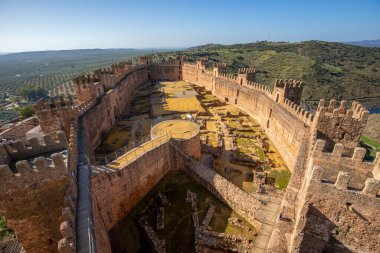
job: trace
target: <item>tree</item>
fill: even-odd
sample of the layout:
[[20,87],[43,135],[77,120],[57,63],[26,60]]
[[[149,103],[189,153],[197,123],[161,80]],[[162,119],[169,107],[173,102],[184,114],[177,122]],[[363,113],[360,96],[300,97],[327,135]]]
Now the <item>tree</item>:
[[32,105],[28,105],[28,106],[23,107],[19,109],[19,115],[22,117],[26,118],[31,116],[35,114],[34,109]]
[[17,93],[25,99],[27,100],[31,100],[35,101],[39,99],[47,96],[47,92],[45,90],[38,86],[32,85],[27,85],[17,90]]

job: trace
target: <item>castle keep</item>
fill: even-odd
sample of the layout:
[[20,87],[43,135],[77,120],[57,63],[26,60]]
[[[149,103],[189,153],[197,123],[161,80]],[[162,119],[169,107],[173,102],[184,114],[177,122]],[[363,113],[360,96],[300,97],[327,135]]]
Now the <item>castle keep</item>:
[[[169,62],[154,62],[150,56],[140,57],[139,64],[133,66],[131,61],[122,62],[74,79],[77,97],[76,103],[71,97],[58,99],[42,100],[34,107],[42,131],[46,134],[42,139],[17,140],[0,146],[1,213],[5,218],[8,226],[15,230],[18,240],[27,252],[59,252],[63,253],[84,252],[112,252],[109,233],[154,186],[170,171],[184,171],[250,223],[271,232],[264,238],[259,236],[252,252],[380,252],[379,190],[380,186],[380,154],[371,162],[364,161],[365,149],[358,147],[358,143],[369,114],[363,106],[356,102],[349,105],[344,101],[321,101],[314,113],[301,108],[303,84],[300,80],[277,80],[273,88],[257,83],[255,78],[256,70],[252,68],[239,69],[235,76],[227,74],[225,64],[214,64],[205,59],[190,63],[179,57]],[[131,93],[147,83],[154,83],[159,80],[177,81],[182,80],[203,88],[226,103],[242,110],[259,123],[278,151],[292,174],[274,221],[269,225],[259,212],[265,204],[255,195],[249,194],[200,162],[201,153],[200,130],[197,124],[191,123],[191,131],[175,135],[171,132],[153,132],[161,123],[153,126],[151,139],[123,154],[125,162],[96,165],[95,150],[133,98]]]

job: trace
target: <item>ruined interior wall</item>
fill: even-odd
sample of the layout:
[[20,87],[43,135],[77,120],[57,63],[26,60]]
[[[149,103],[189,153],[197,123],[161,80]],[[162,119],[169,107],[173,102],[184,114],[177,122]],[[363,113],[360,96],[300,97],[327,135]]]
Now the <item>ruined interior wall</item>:
[[141,66],[136,68],[124,77],[124,78],[114,89],[110,90],[102,96],[98,98],[98,102],[82,116],[84,131],[90,144],[92,150],[94,150],[101,142],[105,134],[111,129],[112,125],[116,123],[116,118],[122,113],[129,102],[133,91],[140,85],[148,81],[148,72],[146,66]]
[[94,221],[96,226],[102,227],[96,223],[103,222],[107,231],[109,231],[121,220],[126,216],[129,212],[160,180],[171,168],[170,155],[170,149],[169,142],[165,142],[159,146],[147,152],[137,159],[116,172],[102,173],[95,176],[91,179],[92,195],[99,209],[99,218]]
[[150,65],[150,71],[151,79],[156,79],[173,81],[177,81],[182,79],[181,76],[181,66],[177,63],[163,63],[159,64],[154,64]]

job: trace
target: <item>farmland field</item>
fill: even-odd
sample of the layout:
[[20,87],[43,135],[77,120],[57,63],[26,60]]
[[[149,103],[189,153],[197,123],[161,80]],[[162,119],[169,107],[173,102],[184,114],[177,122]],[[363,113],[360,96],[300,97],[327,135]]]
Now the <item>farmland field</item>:
[[[17,90],[26,85],[37,85],[47,91],[52,95],[60,94],[59,90],[54,90],[55,87],[62,86],[61,90],[70,89],[71,80],[78,75],[88,73],[98,68],[109,66],[110,64],[129,59],[136,61],[138,56],[154,52],[158,52],[158,50],[146,49],[85,49],[81,50],[48,51],[34,52],[28,52],[0,55],[0,91],[15,95]],[[164,49],[159,52],[165,51]]]

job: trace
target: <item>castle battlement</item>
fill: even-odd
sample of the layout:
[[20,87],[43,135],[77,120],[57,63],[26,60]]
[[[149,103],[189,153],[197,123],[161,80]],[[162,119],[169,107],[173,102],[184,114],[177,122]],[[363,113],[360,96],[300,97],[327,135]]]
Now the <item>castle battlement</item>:
[[327,106],[324,99],[321,99],[318,106],[317,111],[320,115],[321,116],[330,118],[339,117],[343,117],[349,119],[355,119],[359,121],[365,121],[367,120],[369,115],[369,111],[363,106],[359,103],[357,102],[353,102],[350,109],[347,109],[347,103],[344,99],[339,103],[339,107],[337,101],[333,99],[331,99]]
[[256,69],[254,68],[239,68],[238,70],[238,74],[245,74],[252,73],[256,73]]
[[272,94],[272,90],[267,86],[256,82],[248,81],[247,82],[247,87],[248,87],[255,90],[259,92],[262,92],[268,95],[269,96],[273,95]]
[[98,75],[82,75],[73,79],[73,81],[74,85],[78,85],[83,87],[88,86],[90,86],[95,84],[100,81]]
[[63,176],[67,176],[68,174],[67,166],[63,155],[55,153],[50,156],[50,158],[40,157],[35,158],[31,164],[27,160],[23,160],[16,162],[15,167],[18,173],[13,173],[8,164],[4,164],[0,165],[0,178],[2,183],[0,185],[0,192],[5,193],[10,190],[13,190],[17,188],[23,188],[27,185],[34,183],[40,183],[45,182],[52,179],[57,179]]
[[312,123],[314,119],[314,115],[311,113],[307,111],[306,111],[300,106],[294,102],[286,98],[285,100],[284,107],[292,114],[300,119],[308,126],[310,126]]
[[235,76],[232,74],[221,73],[220,72],[219,77],[225,80],[230,81],[236,83],[237,83],[237,76]]
[[63,150],[67,148],[68,144],[65,133],[62,131],[58,131],[56,134],[57,139],[55,142],[51,134],[45,134],[43,137],[43,142],[36,137],[28,139],[28,143],[26,143],[22,140],[18,139],[18,140],[8,143],[4,144],[0,144],[0,163],[4,163],[8,164],[16,160],[23,159],[27,159],[35,156],[41,154],[59,151]]
[[73,105],[73,100],[71,96],[70,96],[66,99],[65,100],[64,96],[60,96],[59,100],[53,97],[52,96],[49,100],[43,99],[39,100],[37,104],[33,106],[36,114],[40,113],[44,111],[51,112],[58,112],[63,110],[72,109]]
[[326,142],[325,140],[318,139],[314,145],[314,149],[312,153],[312,158],[322,160],[328,161],[329,163],[333,163],[339,166],[353,167],[357,170],[373,171],[374,172],[380,170],[380,152],[377,153],[374,161],[370,162],[364,161],[364,159],[366,152],[365,148],[359,147],[354,147],[353,155],[348,157],[344,156],[346,149],[343,144],[339,143],[335,144],[332,152],[325,152]]
[[335,189],[343,192],[347,192],[353,194],[357,194],[364,195],[368,197],[373,198],[380,199],[380,198],[377,194],[380,188],[380,181],[373,178],[367,178],[365,181],[364,188],[359,190],[348,189],[348,185],[351,179],[351,174],[349,173],[340,171],[335,182],[328,182],[323,180],[323,176],[324,170],[321,166],[314,166],[311,177],[311,181],[315,183],[319,183],[332,189],[336,188]]
[[280,88],[288,88],[292,87],[295,88],[299,88],[303,87],[303,83],[302,82],[298,80],[288,79],[276,79],[275,82],[275,86],[273,87]]
[[87,100],[76,107],[76,111],[79,117],[82,115],[95,104],[95,101],[93,100]]

